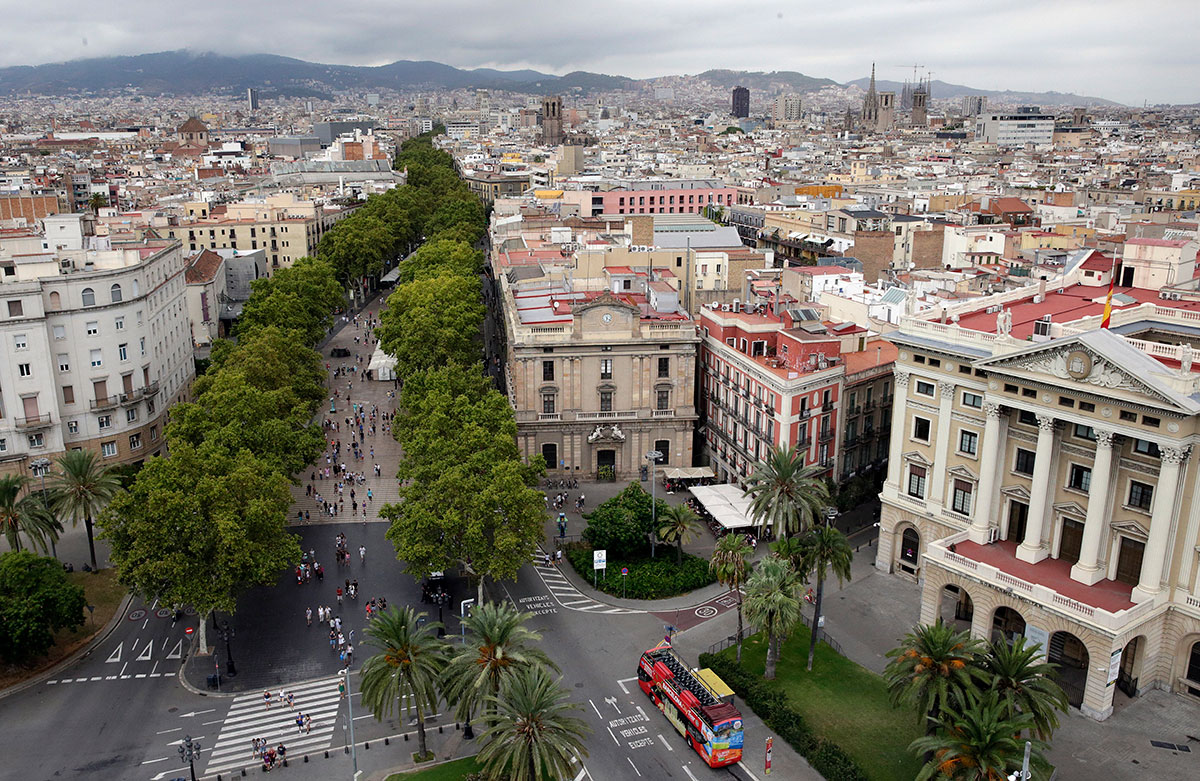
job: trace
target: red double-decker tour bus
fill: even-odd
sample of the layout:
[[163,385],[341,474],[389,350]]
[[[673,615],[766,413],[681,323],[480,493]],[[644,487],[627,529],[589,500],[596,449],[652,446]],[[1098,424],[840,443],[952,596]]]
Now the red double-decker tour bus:
[[732,702],[732,691],[711,669],[691,670],[668,643],[664,641],[642,654],[638,668],[638,682],[640,687],[710,767],[716,768],[736,763],[741,759],[744,739],[742,716]]

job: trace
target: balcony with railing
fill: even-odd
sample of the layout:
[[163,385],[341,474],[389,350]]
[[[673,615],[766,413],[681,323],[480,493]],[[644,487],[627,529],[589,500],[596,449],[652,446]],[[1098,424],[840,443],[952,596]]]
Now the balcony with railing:
[[145,398],[151,398],[159,392],[159,381],[155,381],[148,384],[139,390],[140,395]]
[[596,411],[580,412],[576,413],[576,420],[581,421],[602,421],[624,419],[637,419],[637,410],[621,410],[619,411]]
[[821,408],[823,412],[828,412],[833,410],[835,406],[835,402],[831,401],[826,401],[822,403]]
[[561,413],[544,413],[538,413],[537,418],[539,422],[554,421],[561,421],[562,417]]
[[49,413],[43,413],[34,416],[18,417],[14,419],[14,424],[17,429],[30,429],[41,428],[50,426],[52,422]]
[[832,441],[835,437],[835,432],[832,428],[828,430],[822,431],[819,433],[818,440],[822,443],[826,443]]
[[91,410],[97,410],[108,409],[116,407],[120,401],[120,396],[116,395],[112,395],[106,397],[94,399],[90,401],[89,405]]
[[796,443],[796,448],[801,449],[806,449],[810,447],[813,441],[811,436],[806,436],[808,437],[799,438]]
[[812,409],[805,407],[800,410],[799,417],[802,420],[810,418],[812,413]]
[[651,418],[671,418],[675,417],[675,409],[663,409],[661,410],[657,409],[651,411]]
[[1130,598],[1133,587],[1126,583],[1104,579],[1090,586],[1070,578],[1071,562],[1061,559],[1048,558],[1034,564],[1016,559],[1016,543],[1003,541],[982,545],[971,542],[968,533],[963,531],[930,543],[924,553],[927,562],[984,583],[999,591],[1033,602],[1044,609],[1062,614],[1071,619],[1090,624],[1108,632],[1120,632],[1153,610],[1159,600],[1148,600],[1139,604],[1133,603]]

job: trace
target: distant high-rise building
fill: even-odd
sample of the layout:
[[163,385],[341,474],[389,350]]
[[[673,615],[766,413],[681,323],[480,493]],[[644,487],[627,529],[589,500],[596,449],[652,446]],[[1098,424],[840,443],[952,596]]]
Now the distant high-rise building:
[[550,146],[558,146],[563,140],[562,98],[558,96],[544,98],[542,102],[542,118],[541,139],[543,144]]
[[987,109],[987,97],[982,95],[967,95],[962,97],[962,111],[965,116],[978,116],[984,114]]
[[741,86],[736,86],[732,92],[732,116],[736,118],[749,118],[749,113],[750,97],[748,88]]
[[366,102],[369,107],[375,107],[379,105],[380,99],[380,95],[377,93],[366,93]]
[[773,110],[773,119],[776,121],[799,121],[802,117],[802,103],[801,96],[797,94],[785,94],[776,98]]
[[259,98],[259,91],[255,88],[247,88],[247,97],[248,107],[250,111],[254,111],[258,110],[260,105]]

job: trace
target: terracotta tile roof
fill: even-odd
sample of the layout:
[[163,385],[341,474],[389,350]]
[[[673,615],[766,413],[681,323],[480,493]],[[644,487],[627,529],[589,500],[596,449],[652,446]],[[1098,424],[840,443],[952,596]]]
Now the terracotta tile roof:
[[212,250],[204,249],[189,259],[188,266],[185,273],[186,284],[199,284],[211,281],[215,277],[223,262],[223,258]]

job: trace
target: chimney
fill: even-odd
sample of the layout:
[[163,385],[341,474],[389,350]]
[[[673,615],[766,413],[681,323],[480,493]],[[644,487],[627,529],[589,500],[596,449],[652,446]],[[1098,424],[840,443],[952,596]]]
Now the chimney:
[[1045,277],[1044,277],[1039,280],[1038,287],[1038,295],[1041,300],[1045,300],[1047,284]]

